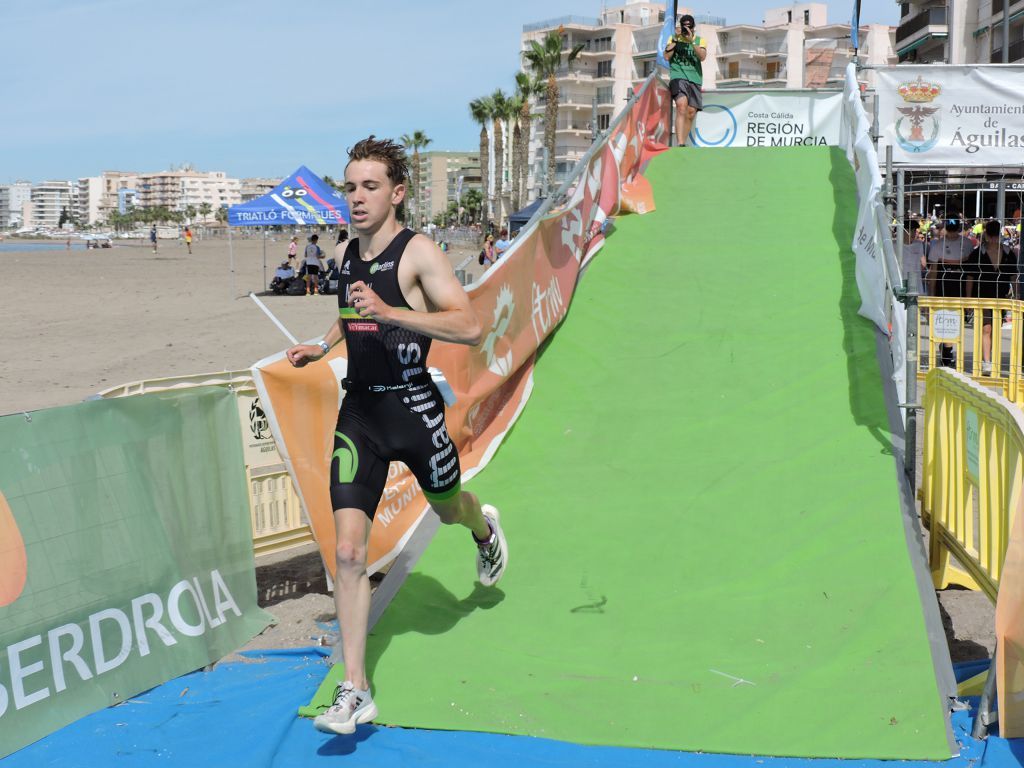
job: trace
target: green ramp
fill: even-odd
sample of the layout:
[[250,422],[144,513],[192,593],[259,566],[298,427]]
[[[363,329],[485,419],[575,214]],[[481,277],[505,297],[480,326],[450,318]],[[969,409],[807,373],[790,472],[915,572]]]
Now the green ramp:
[[[906,545],[873,326],[859,316],[851,243],[856,215],[855,179],[841,151],[800,147],[789,149],[674,150],[653,160],[647,174],[655,189],[657,212],[623,218],[582,279],[570,312],[538,363],[532,399],[491,466],[471,482],[471,490],[501,510],[511,552],[509,570],[497,589],[474,586],[474,549],[464,529],[442,529],[371,635],[367,660],[382,723],[413,727],[526,734],[581,743],[751,754],[854,758],[945,759],[950,748],[914,573]],[[335,670],[319,694],[323,704],[341,670]]]

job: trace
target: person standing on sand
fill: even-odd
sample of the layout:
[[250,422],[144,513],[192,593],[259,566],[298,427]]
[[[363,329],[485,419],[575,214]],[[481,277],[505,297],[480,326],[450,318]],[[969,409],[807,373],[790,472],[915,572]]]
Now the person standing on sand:
[[336,529],[335,593],[346,679],[337,686],[333,705],[313,721],[319,731],[346,735],[378,716],[364,665],[371,589],[366,570],[367,544],[373,518],[383,492],[391,460],[402,460],[414,474],[433,510],[445,524],[465,526],[473,536],[478,580],[486,587],[497,583],[507,567],[508,551],[497,510],[462,489],[459,455],[446,430],[443,399],[425,364],[433,339],[474,346],[480,343],[483,328],[449,262],[430,239],[400,225],[395,210],[404,200],[409,169],[403,146],[371,136],[350,149],[344,186],[355,234],[344,254],[338,296],[339,314],[319,344],[293,346],[286,357],[297,368],[320,359],[344,338],[348,349],[348,377],[341,383],[346,392],[338,417],[330,475],[330,490]]
[[151,228],[149,235],[149,237],[153,253],[157,253],[157,229],[155,223]]
[[185,241],[188,249],[188,253],[192,255],[192,233],[190,227],[186,226],[184,234]]
[[307,291],[308,295],[315,295],[316,291],[322,264],[321,259],[323,251],[318,244],[318,234],[313,234],[310,238],[310,243],[306,246],[304,254],[305,264],[305,278],[307,285]]

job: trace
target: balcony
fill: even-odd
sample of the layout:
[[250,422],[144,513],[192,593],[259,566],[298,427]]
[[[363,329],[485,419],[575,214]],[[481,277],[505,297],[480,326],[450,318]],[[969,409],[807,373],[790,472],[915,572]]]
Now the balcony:
[[591,122],[577,119],[575,120],[559,120],[556,124],[556,135],[589,137],[592,133]]
[[[1019,40],[1009,46],[1009,63],[1015,63],[1020,61],[1024,56],[1024,40]],[[990,59],[990,63],[1002,63],[1002,42],[1000,38],[999,43],[1000,47],[992,50]]]
[[945,32],[946,22],[946,7],[941,7],[925,9],[898,26],[896,34],[896,47],[901,48],[913,42],[921,35],[922,31],[930,27],[941,27]]

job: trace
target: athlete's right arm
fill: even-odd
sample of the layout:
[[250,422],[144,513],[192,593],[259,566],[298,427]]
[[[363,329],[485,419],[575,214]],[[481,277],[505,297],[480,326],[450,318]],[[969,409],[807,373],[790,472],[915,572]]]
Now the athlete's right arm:
[[[294,367],[302,367],[309,363],[320,359],[326,355],[319,344],[299,344],[288,349],[286,353],[287,358]],[[323,339],[329,347],[333,347],[342,340],[344,336],[340,316],[324,335]]]

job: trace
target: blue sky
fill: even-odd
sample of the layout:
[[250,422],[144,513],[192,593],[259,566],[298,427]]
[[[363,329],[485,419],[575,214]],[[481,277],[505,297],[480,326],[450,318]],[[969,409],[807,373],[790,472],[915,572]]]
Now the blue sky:
[[[156,171],[184,163],[237,176],[284,176],[303,163],[320,173],[341,175],[345,149],[370,133],[392,137],[419,129],[435,140],[430,149],[455,150],[477,147],[479,128],[468,118],[467,102],[498,87],[512,91],[522,24],[569,14],[599,16],[601,0],[460,0],[357,2],[346,0],[305,0],[301,3],[260,0],[3,0],[0,16],[6,64],[0,96],[0,181],[79,178],[110,170]],[[764,9],[783,3],[722,0],[713,4],[713,13],[732,23],[760,23]],[[863,0],[862,23],[897,23],[898,7],[893,0]],[[829,5],[829,21],[847,21],[852,5],[845,1]]]

